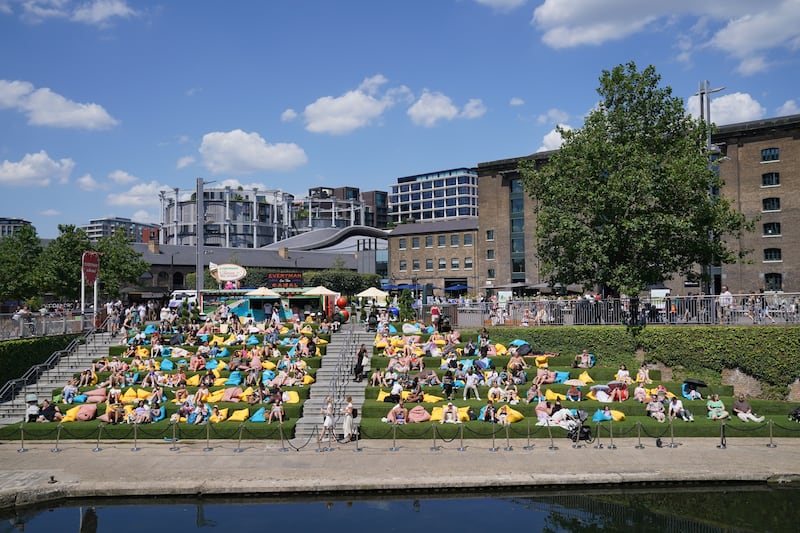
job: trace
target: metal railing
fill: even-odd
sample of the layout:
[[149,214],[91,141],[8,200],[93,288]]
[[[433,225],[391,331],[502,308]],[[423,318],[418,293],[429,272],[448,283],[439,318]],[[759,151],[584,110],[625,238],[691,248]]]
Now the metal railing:
[[94,327],[94,313],[58,316],[44,315],[37,313],[32,313],[27,315],[5,314],[0,314],[0,341],[5,340],[68,334],[76,334]]
[[643,297],[638,300],[638,312],[634,313],[631,298],[563,298],[543,297],[512,300],[498,303],[490,302],[481,302],[468,305],[451,305],[458,317],[452,322],[462,328],[475,328],[490,326],[593,325],[650,324],[695,325],[750,325],[795,324],[800,323],[800,293],[777,293],[773,294],[738,294],[727,297],[703,295],[691,296]]
[[0,390],[0,402],[5,402],[13,400],[19,392],[25,389],[25,387],[35,384],[44,373],[56,367],[62,360],[71,356],[74,354],[78,346],[91,343],[96,333],[101,332],[105,330],[106,324],[102,324],[99,328],[93,328],[82,335],[73,339],[65,349],[57,351],[50,355],[46,361],[40,364],[32,366],[24,373],[22,377],[10,380],[4,384]]

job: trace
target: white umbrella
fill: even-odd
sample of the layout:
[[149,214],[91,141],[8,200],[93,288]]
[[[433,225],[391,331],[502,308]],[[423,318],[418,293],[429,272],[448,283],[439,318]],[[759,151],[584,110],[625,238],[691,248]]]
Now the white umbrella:
[[266,287],[259,287],[259,288],[249,291],[245,294],[248,296],[252,296],[266,298],[281,298],[280,294]]
[[374,287],[371,287],[361,292],[355,296],[363,298],[386,299],[390,294]]
[[306,291],[303,295],[314,296],[335,296],[339,294],[323,286],[317,286]]

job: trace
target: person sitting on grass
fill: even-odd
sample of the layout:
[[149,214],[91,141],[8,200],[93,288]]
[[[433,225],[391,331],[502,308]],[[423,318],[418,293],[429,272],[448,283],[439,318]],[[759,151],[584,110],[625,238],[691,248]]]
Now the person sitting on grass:
[[730,417],[729,413],[725,409],[724,403],[719,398],[719,394],[712,394],[711,398],[707,402],[706,406],[707,410],[707,417],[712,420],[722,420]]
[[488,393],[488,400],[491,402],[500,402],[504,400],[505,396],[502,388],[496,383],[489,388]]
[[282,401],[278,400],[271,406],[267,422],[269,425],[273,419],[278,421],[279,423],[283,423],[284,417],[285,412],[282,403]]
[[544,399],[543,395],[540,388],[536,384],[532,384],[527,391],[526,396],[526,402],[529,404],[535,401],[540,401]]
[[37,420],[39,422],[52,422],[54,421],[58,422],[63,419],[63,415],[58,407],[55,403],[51,403],[49,400],[45,399],[42,404]]
[[519,396],[518,389],[516,384],[510,381],[506,384],[504,392],[504,400],[509,403],[515,405],[519,403]]
[[408,409],[404,407],[404,402],[401,398],[400,401],[391,408],[387,414],[386,417],[387,422],[394,424],[404,424],[408,419]]
[[676,418],[680,418],[686,422],[694,422],[694,419],[692,413],[685,409],[681,400],[677,396],[673,396],[669,402],[668,411],[668,415],[671,421]]
[[665,408],[662,402],[658,401],[658,399],[655,395],[651,395],[650,400],[646,407],[647,415],[661,423],[665,422]]
[[650,378],[649,369],[647,363],[643,362],[640,368],[637,373],[636,381],[640,383],[647,384],[652,384],[652,379]]
[[757,416],[752,412],[752,408],[749,402],[746,401],[744,394],[740,393],[737,400],[733,403],[732,409],[738,418],[744,422],[753,421],[759,423],[764,421],[765,417],[763,416]]
[[495,410],[493,400],[489,399],[483,411],[482,421],[494,423],[496,422],[495,415]]
[[457,408],[452,402],[448,402],[447,406],[443,410],[442,415],[441,424],[448,423],[460,423],[459,413]]
[[582,392],[580,387],[573,385],[571,385],[568,390],[566,394],[568,401],[582,401]]

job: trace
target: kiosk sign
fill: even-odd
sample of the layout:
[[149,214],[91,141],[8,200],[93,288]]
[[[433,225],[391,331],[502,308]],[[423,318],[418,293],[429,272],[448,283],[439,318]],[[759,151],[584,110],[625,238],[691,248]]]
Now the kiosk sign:
[[82,256],[82,269],[85,281],[90,285],[95,283],[99,270],[99,253],[92,251],[85,251]]

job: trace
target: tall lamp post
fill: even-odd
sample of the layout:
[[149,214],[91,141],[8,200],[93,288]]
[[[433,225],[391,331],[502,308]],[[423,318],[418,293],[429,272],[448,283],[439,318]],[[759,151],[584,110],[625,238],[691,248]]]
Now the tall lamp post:
[[[725,87],[710,89],[710,83],[707,79],[700,83],[698,93],[701,118],[707,126],[707,141],[706,146],[709,163],[709,168],[711,168],[715,151],[712,143],[711,118],[711,94],[719,92],[725,89]],[[716,266],[713,261],[705,266],[706,271],[708,278],[708,290],[707,295],[714,296],[716,292],[715,281],[716,271]],[[718,193],[714,189],[713,185],[709,184],[709,201],[713,201],[713,197]],[[713,231],[709,231],[709,239],[713,241],[716,237]],[[716,308],[712,314],[711,321],[714,322],[716,318]]]

